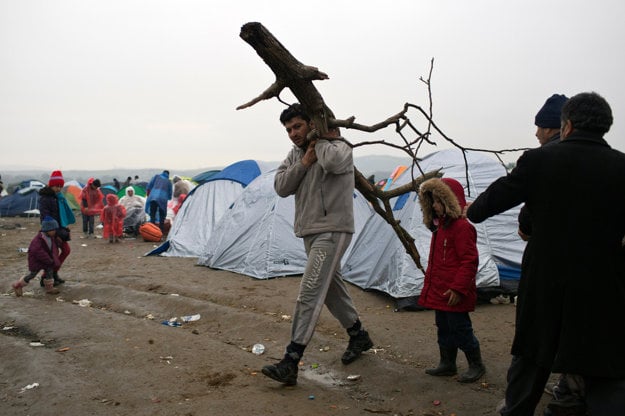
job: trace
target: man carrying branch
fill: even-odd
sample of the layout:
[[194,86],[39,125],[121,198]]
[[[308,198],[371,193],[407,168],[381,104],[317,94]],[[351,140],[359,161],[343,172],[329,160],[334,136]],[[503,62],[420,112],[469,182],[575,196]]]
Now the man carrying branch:
[[297,384],[298,364],[312,335],[324,304],[346,330],[350,338],[348,346],[342,357],[343,364],[349,364],[374,345],[368,333],[364,330],[340,272],[341,259],[350,243],[354,230],[353,203],[354,171],[351,147],[339,138],[338,129],[331,129],[325,137],[310,138],[314,126],[300,104],[294,104],[282,112],[280,118],[294,146],[278,169],[275,177],[274,188],[281,197],[295,195],[295,212],[294,231],[297,236],[303,238],[307,257],[307,263],[302,279],[293,317],[291,341],[282,360],[276,364],[263,367],[262,374],[287,385]]

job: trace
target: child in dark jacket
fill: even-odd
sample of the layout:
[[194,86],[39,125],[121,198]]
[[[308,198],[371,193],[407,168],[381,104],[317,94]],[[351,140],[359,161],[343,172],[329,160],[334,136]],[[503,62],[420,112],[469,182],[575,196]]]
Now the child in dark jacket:
[[464,352],[469,364],[469,369],[459,377],[458,381],[467,383],[476,381],[486,372],[482,361],[479,342],[474,334],[469,312],[474,310],[477,298],[476,287],[476,276],[479,260],[477,246],[477,234],[474,226],[461,214],[466,202],[462,185],[453,178],[434,178],[424,182],[419,189],[419,199],[423,213],[423,222],[432,231],[429,258],[422,291],[419,300],[421,306],[435,310],[435,317],[440,355],[440,362],[437,368],[425,370],[427,374],[435,376],[451,376],[457,374],[456,359],[458,348]]
[[[71,238],[69,226],[75,223],[75,217],[62,191],[64,184],[64,179],[61,172],[57,170],[52,172],[47,186],[43,188],[39,191],[39,200],[38,202],[41,222],[47,217],[51,217],[57,221],[59,228],[56,233],[58,246],[60,251],[59,255],[60,265],[54,272],[54,286],[65,283],[65,280],[60,277],[58,273],[60,268],[71,252],[71,248],[69,242]],[[40,283],[43,288],[44,285],[44,279],[40,279]]]
[[58,289],[54,287],[54,269],[60,266],[59,254],[59,250],[57,242],[56,232],[59,227],[58,222],[50,217],[46,217],[41,224],[41,231],[34,237],[29,246],[28,251],[28,266],[30,273],[11,284],[17,297],[22,295],[23,289],[37,274],[40,270],[44,270],[45,275],[44,282],[46,293],[51,294],[55,294],[60,293]]

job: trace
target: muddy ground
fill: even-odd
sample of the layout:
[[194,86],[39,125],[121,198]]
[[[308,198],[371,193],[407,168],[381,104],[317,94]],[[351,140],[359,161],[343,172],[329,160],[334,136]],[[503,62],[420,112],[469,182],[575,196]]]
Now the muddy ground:
[[[459,384],[454,377],[430,377],[423,372],[438,361],[433,311],[395,313],[393,299],[379,293],[366,292],[350,284],[351,293],[376,347],[347,367],[339,361],[348,337],[325,309],[301,364],[297,387],[285,387],[261,375],[262,366],[280,359],[289,340],[291,316],[300,278],[288,277],[262,281],[245,276],[195,265],[195,258],[143,257],[155,245],[138,239],[115,244],[99,239],[84,239],[75,225],[71,243],[72,252],[60,274],[66,281],[59,295],[46,295],[37,281],[32,281],[20,299],[12,293],[11,282],[27,273],[27,254],[19,251],[27,246],[39,227],[38,218],[0,218],[0,354],[0,415],[191,415],[419,415],[462,416],[495,415],[495,408],[503,396],[516,308],[511,304],[480,304],[472,315],[475,331],[480,341],[488,373],[475,384]],[[200,319],[177,326],[163,325],[164,320],[199,314]],[[264,344],[265,352],[258,356],[251,352],[253,344]],[[466,368],[465,357],[459,357],[460,372]],[[544,396],[537,416],[550,397]]]

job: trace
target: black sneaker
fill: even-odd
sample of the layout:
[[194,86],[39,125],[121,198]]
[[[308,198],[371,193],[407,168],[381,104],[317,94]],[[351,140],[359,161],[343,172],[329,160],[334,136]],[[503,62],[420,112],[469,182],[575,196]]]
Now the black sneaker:
[[262,372],[264,375],[284,384],[290,386],[297,384],[298,368],[298,363],[292,360],[286,358],[274,365],[267,365],[262,368]]
[[349,344],[341,359],[343,364],[347,365],[351,363],[357,359],[363,352],[368,350],[373,347],[373,343],[369,336],[368,332],[364,330],[360,330],[358,334],[354,336],[350,336]]

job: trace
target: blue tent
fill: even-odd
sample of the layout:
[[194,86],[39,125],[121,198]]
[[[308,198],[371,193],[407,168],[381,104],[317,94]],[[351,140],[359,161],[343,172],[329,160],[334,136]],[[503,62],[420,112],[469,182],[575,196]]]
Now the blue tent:
[[190,179],[198,184],[201,184],[207,182],[211,177],[220,172],[220,170],[208,170],[210,171],[203,172],[196,175]]
[[46,185],[41,182],[36,180],[30,180],[26,181],[22,181],[13,194],[0,198],[0,216],[20,216],[39,215],[38,202],[39,196],[38,191]]

